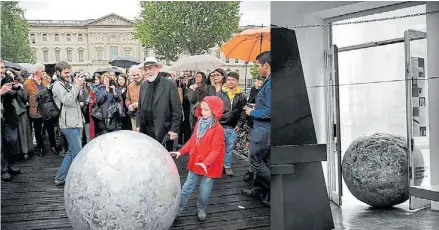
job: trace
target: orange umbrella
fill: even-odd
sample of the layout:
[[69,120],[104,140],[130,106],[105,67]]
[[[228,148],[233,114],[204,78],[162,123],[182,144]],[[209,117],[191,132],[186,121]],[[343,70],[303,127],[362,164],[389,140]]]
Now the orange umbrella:
[[248,29],[235,36],[221,47],[222,52],[224,53],[226,58],[235,58],[243,60],[248,62],[255,61],[257,56],[262,52],[269,51],[271,47],[270,31],[270,27],[264,27],[260,28]]

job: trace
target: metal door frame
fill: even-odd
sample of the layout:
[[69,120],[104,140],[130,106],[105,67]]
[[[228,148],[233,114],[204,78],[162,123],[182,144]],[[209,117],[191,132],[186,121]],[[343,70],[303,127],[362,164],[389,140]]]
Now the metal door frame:
[[[402,43],[406,43],[406,36],[398,38],[378,41],[374,41],[355,45],[345,47],[337,48],[336,60],[337,68],[336,74],[337,82],[337,90],[339,93],[338,84],[339,80],[338,61],[338,53],[350,51],[370,48],[394,44]],[[332,180],[331,163],[333,160],[329,151],[331,147],[330,141],[332,134],[327,133],[328,153],[328,193],[330,200],[334,201],[332,198],[332,190],[331,184]],[[330,49],[325,51],[324,55],[325,67],[325,71],[327,71],[328,64],[328,59],[327,55],[332,54],[331,48],[337,46],[333,44],[332,35],[332,29],[330,26],[327,31],[328,44]],[[427,33],[413,30],[408,30],[410,34],[409,41],[421,40],[426,38],[426,34]],[[330,116],[330,112],[333,108],[330,108],[331,104],[329,100],[329,96],[330,91],[328,86],[326,93],[327,97],[326,103],[327,111],[327,124],[330,124],[331,120]],[[336,113],[340,114],[340,99],[338,94],[336,103],[338,104],[338,108],[335,108]],[[342,178],[340,176],[340,182],[341,192],[340,196],[342,196],[342,192],[343,184]],[[340,175],[341,175],[341,156],[342,154],[340,149],[340,157],[339,161],[340,165]],[[407,133],[413,133],[411,128],[408,124]],[[341,136],[341,132],[340,127],[338,127],[338,132],[340,138]],[[328,131],[333,130],[333,128],[327,125]],[[406,107],[409,102],[411,107],[411,100],[407,100]],[[411,142],[406,144],[411,149]],[[411,97],[411,90],[406,91],[410,93],[410,97]],[[339,144],[341,150],[341,138]],[[341,197],[340,198],[339,205],[341,205]],[[406,70],[406,79],[408,74]],[[407,118],[407,123],[410,121]],[[338,126],[341,124],[339,121]],[[328,78],[326,82],[329,82]],[[407,138],[408,141],[411,138]],[[408,129],[410,127],[410,132]]]
[[338,47],[334,44],[329,50],[325,51],[325,71],[327,86],[326,91],[327,99],[326,103],[327,117],[327,144],[328,166],[328,195],[331,201],[340,206],[342,205],[342,193],[343,185],[342,178],[341,155],[340,107],[339,90],[338,51]]
[[[413,81],[412,77],[411,58],[411,41],[425,39],[427,38],[427,33],[419,31],[413,30],[408,30],[404,32],[405,65],[406,93],[406,109],[407,141],[408,157],[409,167],[408,172],[409,184],[409,188],[416,188],[414,183],[416,170],[414,168],[414,157],[413,153],[415,144],[415,141],[413,135],[413,113],[412,90],[412,85]],[[413,210],[418,209],[426,208],[431,206],[431,201],[410,195],[409,198],[409,209]]]

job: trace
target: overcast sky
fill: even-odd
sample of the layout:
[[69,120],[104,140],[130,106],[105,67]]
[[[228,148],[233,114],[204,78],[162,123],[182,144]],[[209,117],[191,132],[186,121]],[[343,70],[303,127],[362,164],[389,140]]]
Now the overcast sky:
[[[39,1],[31,0],[20,2],[21,7],[25,9],[25,17],[29,20],[78,20],[95,19],[111,13],[115,13],[122,16],[133,20],[139,14],[140,10],[139,1],[135,0],[117,0],[113,1],[91,0],[83,1],[85,0],[50,0]],[[240,25],[258,25],[262,24],[266,25],[270,24],[270,1],[244,1],[241,3],[240,10],[242,15],[241,18]]]

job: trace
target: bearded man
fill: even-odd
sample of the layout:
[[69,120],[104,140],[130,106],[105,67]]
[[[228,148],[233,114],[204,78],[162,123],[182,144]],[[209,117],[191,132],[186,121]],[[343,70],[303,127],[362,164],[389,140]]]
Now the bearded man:
[[172,143],[178,136],[182,114],[181,104],[176,83],[174,81],[158,76],[159,71],[162,65],[158,63],[155,57],[147,57],[144,62],[139,67],[142,69],[145,80],[142,84],[140,89],[136,121],[137,130],[155,139],[159,142],[162,143],[166,142],[166,146],[169,151],[172,151],[173,145]]

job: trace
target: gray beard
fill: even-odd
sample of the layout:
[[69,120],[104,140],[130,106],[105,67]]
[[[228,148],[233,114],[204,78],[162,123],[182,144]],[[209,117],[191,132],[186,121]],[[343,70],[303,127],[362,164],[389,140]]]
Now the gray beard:
[[153,76],[148,76],[146,77],[148,82],[152,82],[157,78],[157,74]]

